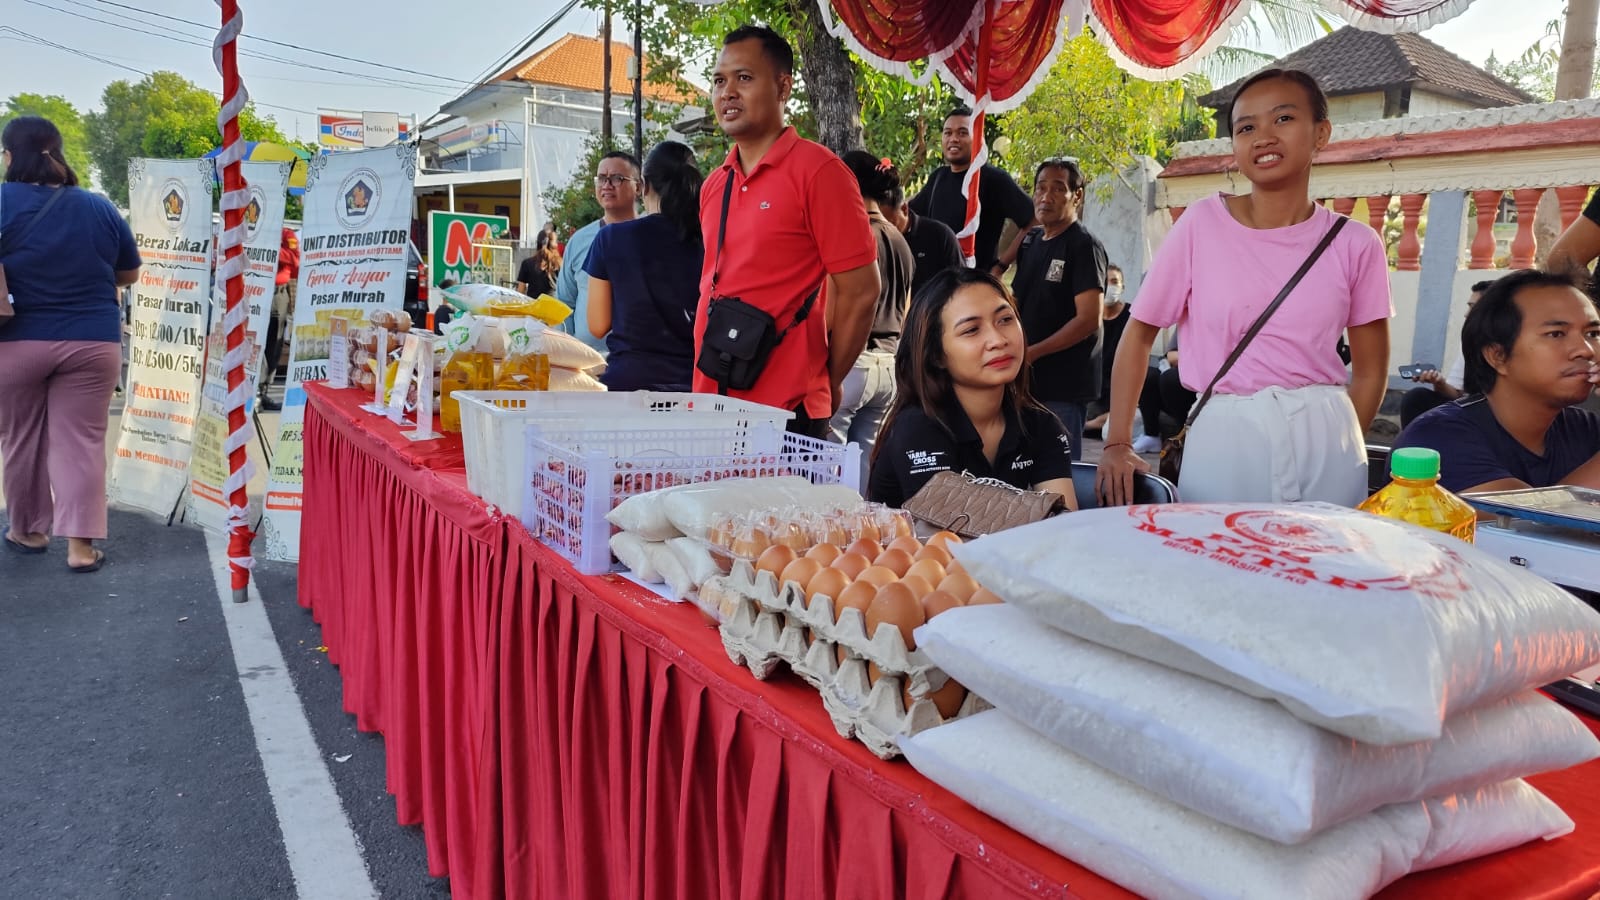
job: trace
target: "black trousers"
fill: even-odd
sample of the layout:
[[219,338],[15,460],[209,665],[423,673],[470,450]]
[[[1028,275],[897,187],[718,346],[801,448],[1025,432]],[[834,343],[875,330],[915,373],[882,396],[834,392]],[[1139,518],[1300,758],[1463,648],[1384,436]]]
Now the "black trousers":
[[1164,428],[1160,422],[1163,413],[1181,428],[1197,398],[1196,394],[1183,386],[1179,379],[1178,368],[1174,366],[1163,372],[1152,366],[1147,369],[1146,378],[1139,400],[1139,407],[1144,423],[1144,433],[1155,436],[1168,437],[1177,433],[1174,428]]

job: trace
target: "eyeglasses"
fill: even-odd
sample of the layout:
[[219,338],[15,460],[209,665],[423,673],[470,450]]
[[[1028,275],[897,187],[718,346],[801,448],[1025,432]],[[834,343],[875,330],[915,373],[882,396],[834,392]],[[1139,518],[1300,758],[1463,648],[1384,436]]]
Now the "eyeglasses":
[[626,183],[631,183],[636,181],[635,177],[624,175],[596,175],[594,179],[596,187],[615,186],[620,186]]

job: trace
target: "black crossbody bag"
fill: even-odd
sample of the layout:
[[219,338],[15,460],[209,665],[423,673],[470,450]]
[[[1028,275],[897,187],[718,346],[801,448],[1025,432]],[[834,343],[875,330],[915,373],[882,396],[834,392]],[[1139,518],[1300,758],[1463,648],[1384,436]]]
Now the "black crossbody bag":
[[820,285],[804,300],[789,325],[780,331],[774,317],[765,311],[738,298],[720,296],[717,291],[721,256],[724,243],[733,187],[733,173],[729,172],[722,201],[717,246],[701,350],[695,366],[699,371],[717,383],[718,393],[726,395],[731,390],[748,390],[754,387],[776,348],[787,335],[808,317],[821,290]]

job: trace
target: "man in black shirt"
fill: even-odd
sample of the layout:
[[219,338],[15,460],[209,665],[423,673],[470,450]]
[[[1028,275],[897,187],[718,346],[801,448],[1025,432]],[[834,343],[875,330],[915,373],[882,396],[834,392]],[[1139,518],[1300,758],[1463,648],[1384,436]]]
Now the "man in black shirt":
[[[942,144],[946,165],[936,168],[922,189],[909,203],[915,213],[941,222],[959,234],[967,220],[967,201],[962,188],[973,160],[972,111],[963,107],[952,111],[945,121],[942,134]],[[1007,218],[1024,230],[1034,225],[1033,206],[1028,196],[1005,171],[985,163],[980,170],[978,190],[981,205],[974,245],[975,267],[981,270],[989,269],[997,259],[1000,238]]]
[[914,297],[924,284],[936,274],[948,268],[959,267],[964,264],[955,232],[941,222],[915,214],[901,192],[896,203],[883,210],[886,217],[903,235],[912,253],[914,265],[910,294]]
[[[1107,282],[1108,260],[1102,244],[1078,221],[1086,187],[1084,177],[1074,161],[1054,159],[1040,163],[1035,176],[1034,203],[1040,225],[1022,233],[1006,256],[1017,260],[1018,270],[1012,286],[1027,344],[1026,358],[1031,366],[1032,394],[1061,418],[1071,442],[1073,460],[1080,459],[1087,404],[1098,397],[1102,380],[1100,350],[1103,297]],[[1007,267],[1001,261],[994,266],[997,276]]]

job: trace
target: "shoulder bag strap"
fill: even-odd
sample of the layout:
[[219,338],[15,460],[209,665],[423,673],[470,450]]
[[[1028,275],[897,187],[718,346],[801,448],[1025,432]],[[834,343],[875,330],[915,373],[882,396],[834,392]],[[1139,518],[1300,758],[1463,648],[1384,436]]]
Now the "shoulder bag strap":
[[[733,192],[734,171],[730,166],[721,205],[716,251],[710,287],[712,296],[716,296],[717,286],[720,274],[720,262],[725,240],[728,216]],[[778,334],[776,341],[780,342],[787,334],[808,317],[821,291],[821,283],[806,298],[795,314],[789,325]],[[824,283],[827,277],[824,273]]]
[[1348,221],[1348,217],[1340,215],[1308,257],[1271,302],[1256,319],[1209,384],[1203,395],[1195,405],[1186,420],[1185,427],[1192,426],[1200,413],[1213,394],[1216,387],[1238,360],[1251,342],[1264,327],[1266,323],[1327,249]]
[[[51,196],[28,221],[12,229],[10,235],[14,242],[19,239],[19,235],[25,235],[56,203],[69,189],[67,186],[61,186],[52,192]],[[0,235],[1,240],[4,235]]]

